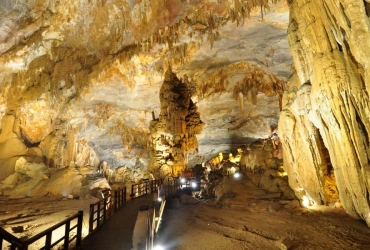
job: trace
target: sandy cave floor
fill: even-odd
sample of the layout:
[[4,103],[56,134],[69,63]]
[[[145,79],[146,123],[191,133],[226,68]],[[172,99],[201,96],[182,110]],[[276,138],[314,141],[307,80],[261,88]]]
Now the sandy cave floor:
[[262,198],[265,192],[251,183],[248,179],[243,181],[230,180],[225,181],[236,187],[232,190],[235,196],[233,199],[224,199],[219,202],[211,201],[202,201],[196,204],[189,202],[189,198],[182,196],[180,207],[166,209],[160,230],[156,241],[168,249],[186,250],[191,249],[280,249],[370,249],[370,230],[364,222],[351,217],[341,208],[335,208],[320,206],[306,208],[294,206],[284,205],[288,201]]

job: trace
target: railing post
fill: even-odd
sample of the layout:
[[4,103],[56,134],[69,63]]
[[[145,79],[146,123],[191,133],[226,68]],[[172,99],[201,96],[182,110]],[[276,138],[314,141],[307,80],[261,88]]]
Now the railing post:
[[131,196],[133,199],[134,195],[134,184],[132,184],[131,189]]
[[79,212],[78,219],[77,232],[76,245],[76,249],[80,249],[82,240],[82,232],[83,216],[83,211],[79,211],[78,214]]
[[97,216],[97,227],[101,226],[100,225],[100,221],[101,219],[100,216],[101,218],[100,213],[101,209],[100,206],[101,202],[98,203]]
[[126,193],[127,195],[126,191],[127,189],[125,185],[124,189],[123,193],[124,191],[123,198],[125,204],[126,202]]
[[46,250],[50,250],[51,248],[52,230],[51,232],[48,232],[46,236],[45,244],[45,248]]
[[118,192],[119,191],[115,190],[114,195],[114,211],[118,210],[119,198]]
[[68,249],[69,243],[69,237],[70,225],[70,221],[68,221],[65,226],[65,230],[64,241],[64,249]]
[[112,194],[109,198],[109,199],[108,201],[108,197],[106,202],[107,204],[107,208],[108,218],[111,217],[113,208],[113,203],[112,205],[113,199],[112,201],[113,197]]
[[90,210],[89,225],[89,233],[90,235],[93,231],[94,215],[94,204],[90,204]]
[[107,204],[107,198],[106,196],[103,200],[103,206],[104,204],[103,211],[103,222],[106,220],[107,216],[107,208],[106,210]]

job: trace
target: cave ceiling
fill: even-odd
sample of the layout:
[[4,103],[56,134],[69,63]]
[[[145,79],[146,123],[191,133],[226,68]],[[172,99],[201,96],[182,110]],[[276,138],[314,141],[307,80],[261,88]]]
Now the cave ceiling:
[[79,164],[90,164],[104,160],[115,166],[134,165],[138,157],[144,162],[149,162],[148,144],[149,122],[161,112],[159,94],[166,70],[170,68],[182,82],[186,82],[191,90],[191,99],[197,106],[204,125],[202,132],[198,135],[198,152],[189,157],[189,165],[199,163],[221,151],[229,151],[260,138],[267,138],[277,126],[283,87],[293,68],[286,35],[289,16],[286,1],[276,1],[202,0],[151,0],[98,0],[56,1],[52,0],[10,1],[0,1],[0,117],[3,131],[11,125],[12,136],[2,135],[1,142],[10,137],[20,138],[30,148],[39,148],[49,161],[49,165],[62,166],[74,161]]

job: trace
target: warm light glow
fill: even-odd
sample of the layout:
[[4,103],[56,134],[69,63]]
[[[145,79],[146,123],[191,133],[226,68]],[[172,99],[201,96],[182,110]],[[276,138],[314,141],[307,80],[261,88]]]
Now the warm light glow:
[[160,197],[158,197],[157,201],[160,202],[162,201],[162,198]]
[[185,178],[180,178],[180,181],[183,185],[185,182]]
[[289,175],[286,173],[288,172],[279,172],[278,171],[277,176],[282,177]]
[[240,177],[240,173],[239,172],[235,172],[237,173],[234,173],[234,178],[239,178]]
[[87,226],[83,226],[82,229],[82,236],[84,237],[88,235],[89,234],[89,230]]
[[304,195],[306,196],[303,196],[302,201],[302,205],[305,207],[309,207],[310,203],[310,201],[308,197],[309,196]]
[[154,246],[153,250],[164,250],[164,247],[160,245],[155,245],[157,246]]

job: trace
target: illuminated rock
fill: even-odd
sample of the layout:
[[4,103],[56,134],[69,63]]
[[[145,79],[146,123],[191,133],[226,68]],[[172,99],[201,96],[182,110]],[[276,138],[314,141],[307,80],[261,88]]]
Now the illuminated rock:
[[[185,83],[181,82],[172,71],[170,67],[166,72],[165,77],[159,95],[161,106],[159,118],[154,117],[150,124],[151,138],[152,142],[151,159],[149,170],[158,177],[167,175],[178,176],[187,168],[188,155],[194,153],[198,150],[196,135],[200,133],[204,125],[200,119],[200,115],[197,111],[197,108],[191,99],[191,94],[189,86]],[[167,167],[168,162],[171,167]]]
[[336,1],[313,1],[299,0],[290,2],[290,20],[288,35],[291,51],[296,69],[296,76],[289,81],[283,102],[285,105],[281,114],[279,124],[279,135],[284,148],[284,167],[288,173],[290,185],[301,200],[305,196],[312,204],[328,204],[340,201],[348,213],[353,216],[364,220],[370,226],[369,179],[369,133],[370,129],[369,116],[369,59],[367,55],[370,50],[369,15],[369,2],[344,0]]

